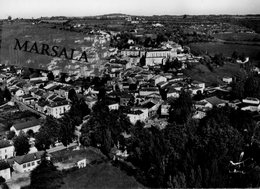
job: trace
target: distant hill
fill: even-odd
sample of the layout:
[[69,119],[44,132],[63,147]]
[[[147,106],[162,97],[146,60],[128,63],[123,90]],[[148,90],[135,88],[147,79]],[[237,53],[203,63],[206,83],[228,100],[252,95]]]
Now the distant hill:
[[110,13],[112,14],[107,14],[101,15],[99,16],[108,17],[124,17],[131,16],[126,14],[120,13]]

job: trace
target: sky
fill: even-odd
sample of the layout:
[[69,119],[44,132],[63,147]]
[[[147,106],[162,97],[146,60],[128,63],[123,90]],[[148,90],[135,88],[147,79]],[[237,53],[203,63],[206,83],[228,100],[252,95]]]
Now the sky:
[[191,15],[214,14],[260,14],[260,0],[0,0],[0,20],[10,16],[13,18],[38,18],[42,16],[90,16],[114,13],[120,13],[134,15],[143,15],[147,16],[154,15],[182,15],[187,14]]

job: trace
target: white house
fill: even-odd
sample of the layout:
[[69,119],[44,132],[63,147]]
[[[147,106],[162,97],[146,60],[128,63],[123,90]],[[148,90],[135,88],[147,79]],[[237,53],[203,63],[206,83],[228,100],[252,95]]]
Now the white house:
[[260,103],[259,99],[250,97],[248,97],[242,100],[243,104],[244,103],[257,105],[260,104]]
[[232,77],[223,77],[222,80],[224,82],[228,84],[229,84],[233,81]]
[[62,115],[70,109],[70,105],[69,105],[68,101],[59,101],[61,102],[57,102],[46,105],[46,113],[47,115],[51,115],[56,118],[58,118],[62,117]]
[[170,104],[169,104],[166,102],[164,102],[161,106],[161,115],[164,116],[168,116],[169,114]]
[[10,144],[10,142],[6,140],[0,140],[0,159],[2,159],[0,160],[9,158],[13,157],[14,153],[14,146]]
[[118,110],[119,108],[119,103],[111,101],[107,103],[107,105],[110,111],[111,110]]
[[1,176],[7,181],[11,179],[11,172],[10,167],[8,163],[4,161],[0,161],[0,176]]
[[158,83],[162,82],[166,82],[167,80],[167,78],[160,75],[158,75],[154,76],[151,80],[151,81],[155,87]]
[[197,81],[193,81],[192,84],[192,86],[199,88],[199,90],[203,93],[205,89],[205,83]]
[[19,134],[21,131],[25,133],[26,133],[30,130],[31,130],[35,133],[38,132],[41,126],[40,121],[36,119],[28,121],[25,122],[19,123],[14,124],[10,129],[10,131],[14,131],[16,135],[20,135]]
[[192,117],[194,119],[201,119],[205,117],[206,115],[206,113],[202,111],[196,111]]
[[143,88],[139,90],[139,95],[142,96],[147,96],[154,93],[159,94],[160,94],[160,93],[157,87],[150,87],[148,88]]
[[219,97],[214,96],[212,97],[207,98],[203,100],[202,101],[202,102],[206,102],[210,104],[210,106],[208,107],[212,108],[214,106],[219,107],[226,106],[224,105],[228,102],[227,101],[217,98]]
[[138,121],[144,122],[148,117],[148,109],[147,111],[139,110],[134,110],[127,114],[127,116],[128,116],[131,123],[134,124]]
[[18,89],[15,93],[15,96],[18,97],[23,96],[25,94],[23,90],[22,89]]
[[179,91],[178,91],[174,88],[170,87],[168,91],[167,92],[167,98],[171,98],[170,97],[174,98],[178,98],[179,96]]
[[14,159],[13,169],[16,171],[21,172],[19,173],[29,172],[31,171],[39,165],[41,161],[41,158],[44,153],[44,151],[39,151],[39,152],[28,154],[21,156],[16,156]]

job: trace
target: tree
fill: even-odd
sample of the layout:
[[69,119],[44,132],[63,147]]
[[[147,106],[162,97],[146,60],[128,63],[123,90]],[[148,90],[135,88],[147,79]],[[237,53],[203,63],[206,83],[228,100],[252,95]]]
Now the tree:
[[12,19],[12,17],[10,16],[8,16],[8,20],[11,21]]
[[39,132],[35,134],[35,147],[36,147],[38,151],[45,150],[50,148],[50,144],[51,145],[54,143],[52,138],[50,138],[50,136],[48,132],[44,129],[40,129],[40,131]]
[[74,119],[73,119],[67,114],[66,114],[60,119],[59,126],[59,133],[58,140],[62,142],[64,146],[68,146],[72,142],[75,137],[74,131],[75,133],[75,127],[76,125]]
[[233,51],[232,55],[231,56],[233,60],[237,60],[238,58],[238,52],[237,51]]
[[13,131],[9,131],[7,135],[7,139],[10,140],[12,140],[15,136],[15,132]]
[[68,93],[68,98],[73,102],[74,102],[78,100],[77,94],[75,90],[76,89],[70,89]]
[[58,122],[58,120],[51,116],[47,116],[41,128],[40,127],[38,134],[37,132],[35,137],[36,141],[36,148],[39,150],[44,150],[49,148],[51,144],[53,146],[58,139],[60,131],[60,125]]
[[61,73],[60,76],[60,82],[65,83],[66,83],[65,78],[66,80],[67,74],[65,73]]
[[31,128],[30,130],[28,130],[26,134],[28,135],[26,136],[33,137],[34,137],[34,132]]
[[11,93],[7,87],[6,86],[4,92],[4,96],[8,102],[9,101],[10,101],[12,97]]
[[251,97],[260,98],[260,77],[258,76],[250,76],[250,77],[246,79],[244,87],[244,94],[245,92],[244,96],[247,97]]
[[23,132],[19,132],[21,133],[17,136],[13,138],[14,146],[15,147],[16,155],[19,156],[27,154],[29,152],[30,148],[29,140]]
[[213,62],[220,66],[223,66],[224,65],[224,61],[225,59],[222,53],[218,54],[215,54],[213,58]]
[[32,171],[30,175],[31,181],[30,187],[34,189],[44,189],[48,188],[49,189],[53,189],[60,188],[60,187],[63,183],[62,173],[53,165],[53,163],[45,158],[43,158],[40,164],[33,170]]
[[54,77],[53,72],[50,71],[47,75],[49,81],[53,81],[54,79]]
[[117,144],[120,139],[120,137],[121,133],[125,131],[127,132],[131,124],[128,118],[120,111],[109,111],[108,107],[106,106],[104,101],[100,101],[96,103],[97,104],[93,107],[93,111],[91,112],[89,120],[84,124],[83,125],[81,129],[81,136],[80,140],[82,145],[86,146],[90,146],[99,147],[104,154],[109,155],[109,153],[113,145]]
[[76,121],[76,125],[77,125],[81,124],[83,119],[86,115],[90,114],[91,111],[88,106],[85,102],[83,98],[80,98],[80,99],[74,102],[71,107],[68,113],[70,117]]
[[192,111],[193,105],[192,99],[190,93],[183,90],[180,94],[179,98],[174,101],[171,105],[169,113],[169,122],[171,122],[175,121],[176,123],[183,124],[187,121],[190,116]]
[[132,153],[128,159],[134,166],[138,167],[137,179],[146,185],[150,187],[168,187],[165,183],[165,172],[167,159],[166,155],[168,151],[163,134],[161,131],[154,127],[149,128],[144,128],[144,126],[141,122],[137,122],[135,126],[131,130],[131,138],[129,143],[126,148]]
[[5,183],[6,182],[5,177],[4,179],[1,175],[0,178],[0,184]]

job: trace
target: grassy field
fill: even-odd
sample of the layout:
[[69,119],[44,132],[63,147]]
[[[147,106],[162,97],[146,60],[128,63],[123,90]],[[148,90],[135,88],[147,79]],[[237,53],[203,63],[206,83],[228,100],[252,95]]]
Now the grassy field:
[[68,173],[64,179],[63,178],[64,183],[61,188],[64,189],[92,189],[99,188],[97,189],[109,188],[113,189],[136,188],[144,188],[142,185],[137,182],[134,178],[129,176],[125,173],[123,172],[119,169],[113,166],[109,163],[103,163],[95,165],[94,165]]
[[215,37],[215,38],[227,41],[260,41],[260,34],[254,33],[217,33],[219,34],[214,34],[213,37]]
[[[106,61],[103,56],[109,47],[109,42],[106,40],[96,40],[98,37],[95,35],[89,35],[82,33],[75,32],[62,30],[51,28],[51,26],[46,24],[34,24],[27,22],[18,22],[20,23],[4,24],[2,27],[2,31],[0,34],[1,41],[0,55],[1,63],[30,67],[34,68],[47,69],[56,69],[61,70],[64,72],[70,72],[70,65],[80,66],[84,65],[86,66],[91,63],[100,64]],[[64,58],[64,55],[57,61],[51,63],[53,57],[45,55],[40,54],[41,50],[41,44],[48,44],[50,49],[49,48],[49,53],[52,54],[52,46],[59,46],[58,55],[65,46],[69,58],[71,55],[71,49],[76,49],[77,53],[74,53],[74,59],[76,54],[80,55],[79,52],[83,52],[83,48],[87,55],[88,63],[81,61],[72,61]],[[29,41],[28,46],[28,51],[34,42],[36,41],[39,54],[35,53],[23,52],[25,51],[13,50],[16,43],[16,39],[18,39],[22,45],[25,41]],[[83,39],[87,36],[86,40]],[[35,52],[34,50],[31,52]]]
[[194,66],[191,70],[185,70],[184,73],[185,75],[190,77],[194,80],[205,82],[207,86],[209,86],[216,83],[222,83],[222,78],[227,76],[231,77],[239,73],[240,71],[240,66],[237,64],[229,63],[227,63],[222,67],[215,68],[213,72],[212,72],[208,69],[206,65],[198,64]]
[[189,44],[190,47],[192,51],[199,52],[197,51],[203,52],[207,52],[212,55],[216,54],[217,53],[222,53],[224,56],[229,57],[231,56],[234,51],[236,51],[240,54],[245,53],[245,55],[250,57],[250,59],[259,60],[260,60],[260,44],[259,46],[255,45],[235,44],[227,44],[220,42],[203,42],[201,43],[193,43]]

